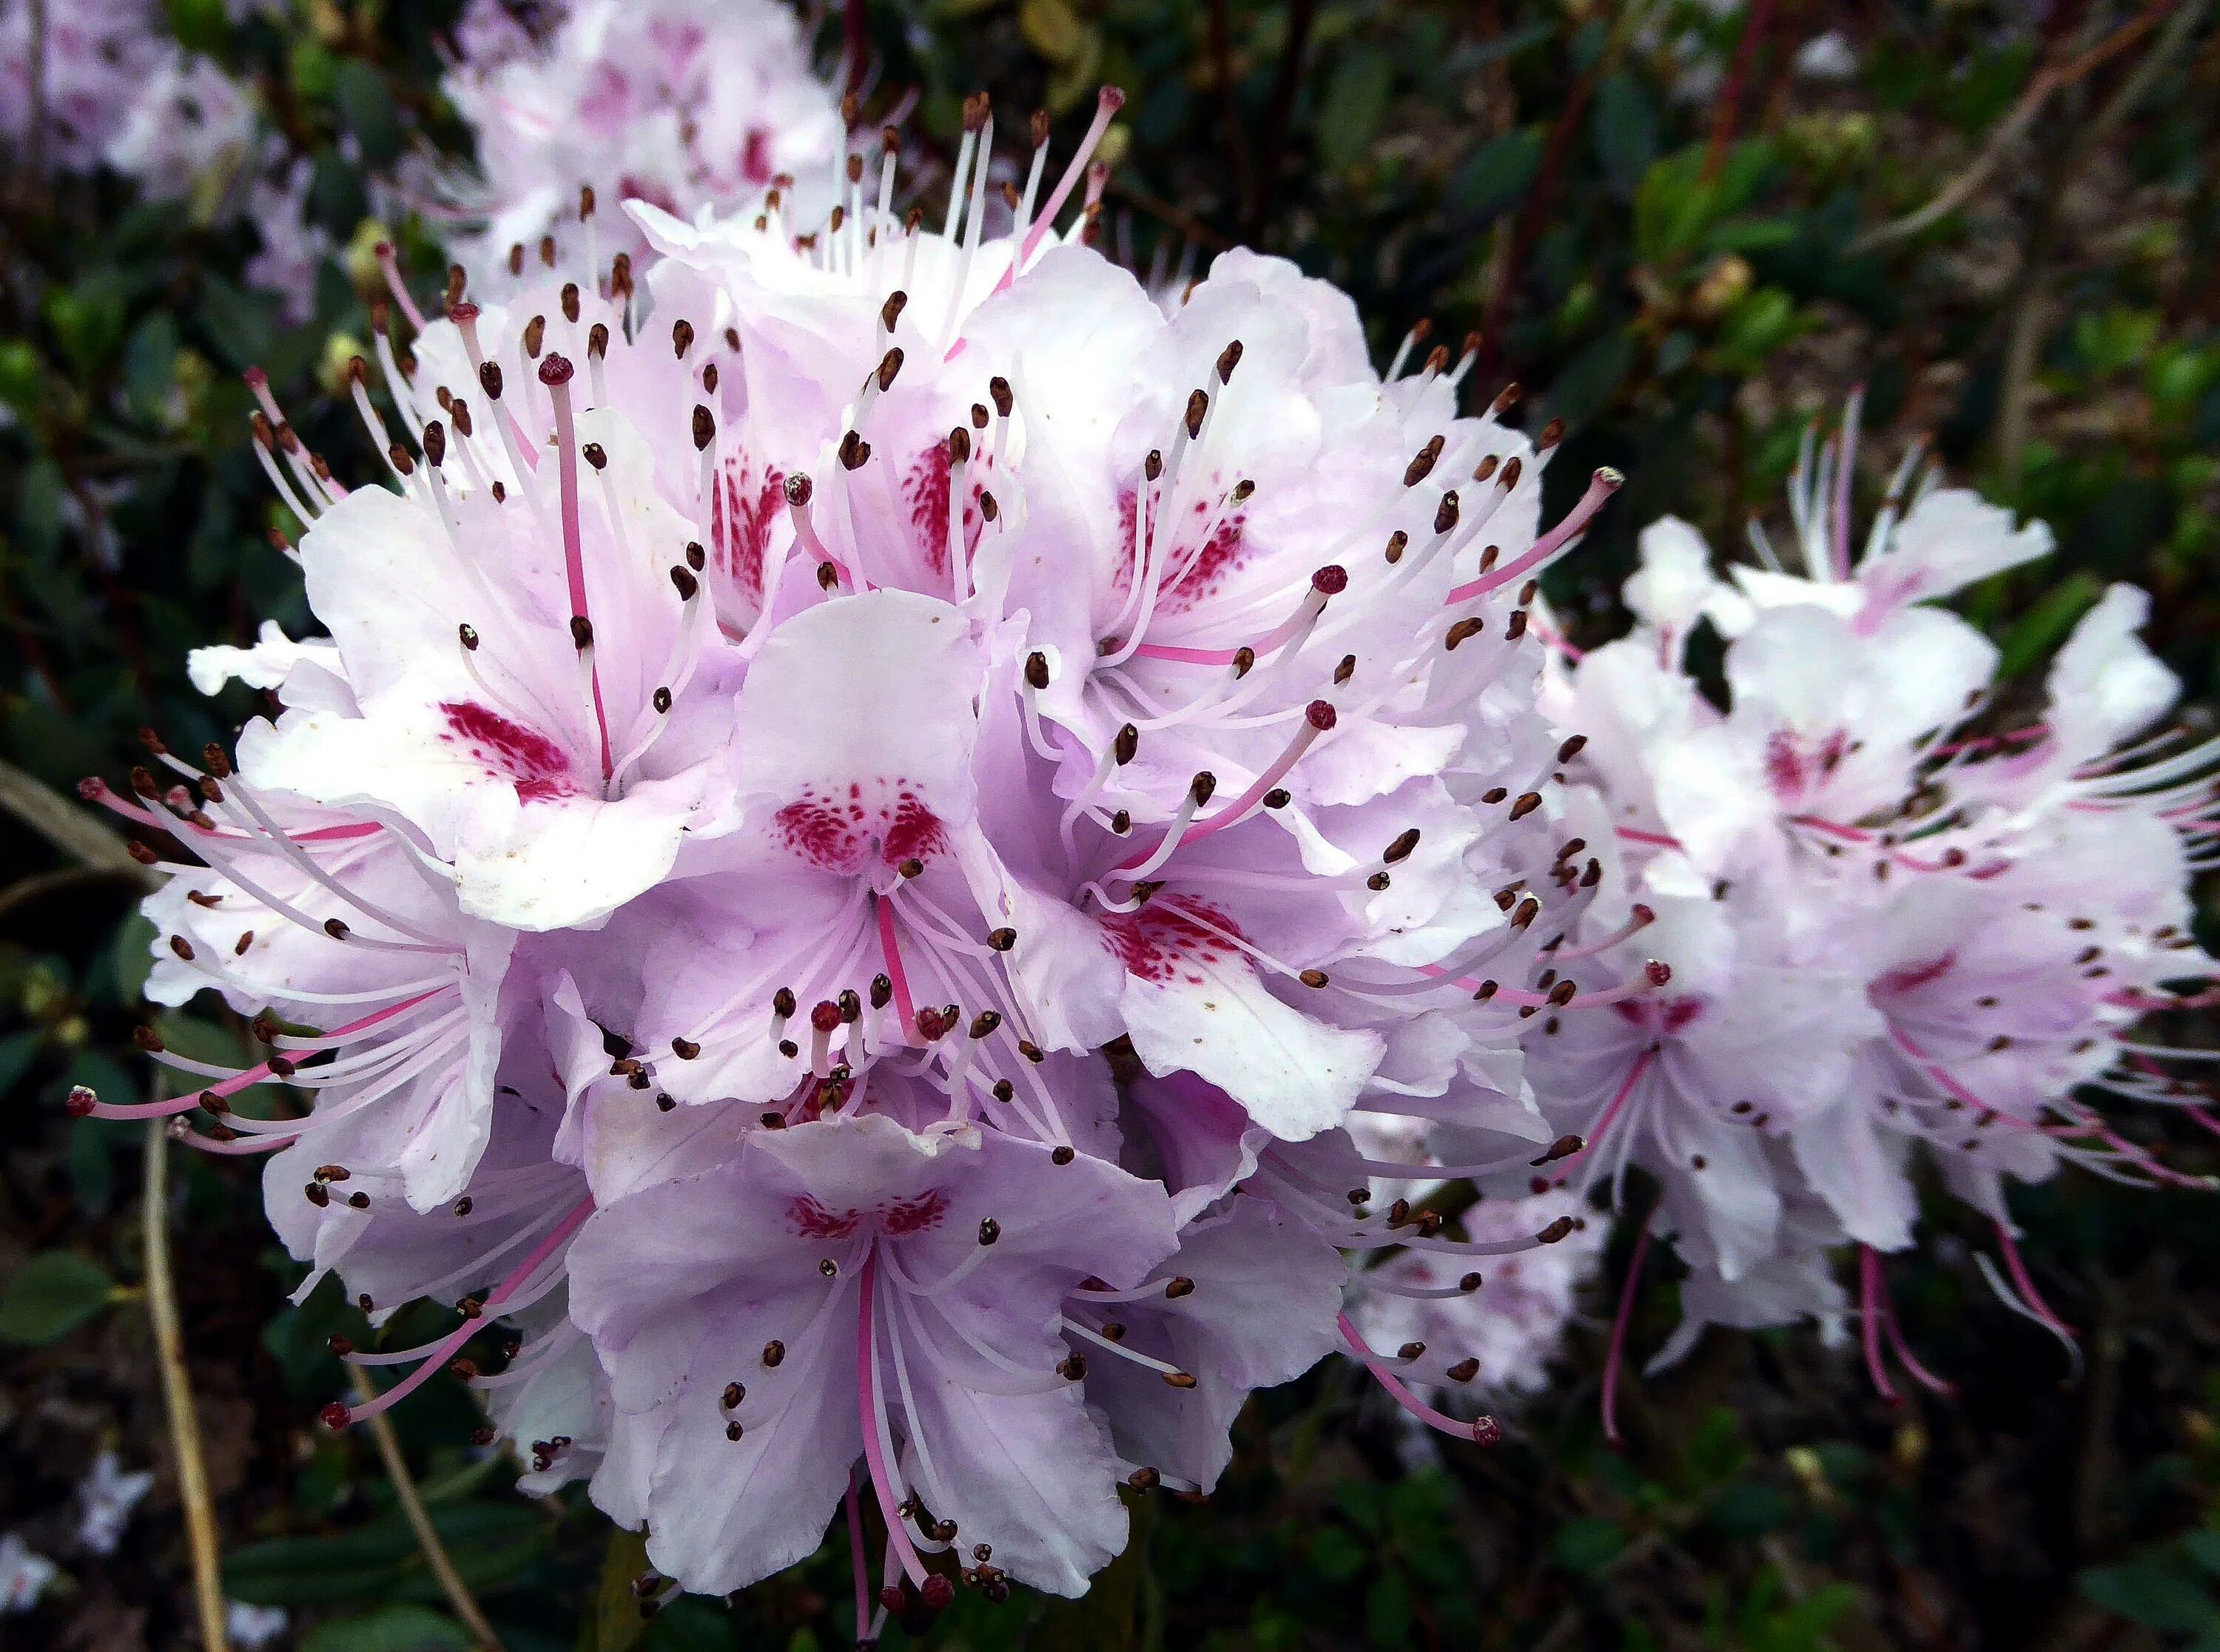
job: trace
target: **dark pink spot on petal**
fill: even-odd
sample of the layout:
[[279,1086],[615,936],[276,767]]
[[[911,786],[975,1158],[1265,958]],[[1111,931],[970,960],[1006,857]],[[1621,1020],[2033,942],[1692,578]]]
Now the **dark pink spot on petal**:
[[474,759],[510,780],[520,800],[528,801],[579,795],[583,789],[575,777],[568,752],[547,737],[476,702],[446,701],[438,708],[450,726],[442,740],[465,749]]
[[901,1236],[925,1231],[939,1226],[950,1205],[945,1194],[936,1189],[914,1198],[895,1201],[881,1207],[878,1213],[881,1227],[888,1235]]
[[789,1200],[787,1212],[789,1225],[798,1236],[806,1238],[844,1238],[852,1235],[857,1225],[860,1213],[853,1210],[838,1213],[830,1212],[811,1196],[803,1194]]
[[783,475],[774,467],[765,470],[758,482],[748,455],[737,453],[726,462],[723,489],[713,496],[711,537],[715,561],[747,602],[757,604],[763,599],[767,552],[777,512],[783,508]]
[[1874,982],[1869,990],[1869,997],[1876,999],[1911,992],[1934,982],[1953,969],[1957,963],[1954,951],[1930,961],[1902,966],[1888,972]]
[[[1204,977],[1183,967],[1190,962],[1208,965],[1234,956],[1238,950],[1219,934],[1173,907],[1149,905],[1132,913],[1110,913],[1101,920],[1104,938],[1129,975],[1158,984],[1183,977],[1189,984],[1200,985]],[[1238,927],[1222,913],[1196,902],[1194,907],[1225,934],[1238,936]]]
[[[949,570],[949,522],[951,465],[945,445],[937,444],[918,454],[903,483],[903,497],[909,508],[913,533],[931,573],[945,576]],[[967,466],[968,494],[963,508],[963,530],[967,555],[975,552],[982,526],[977,503],[992,466],[988,456],[976,450]]]

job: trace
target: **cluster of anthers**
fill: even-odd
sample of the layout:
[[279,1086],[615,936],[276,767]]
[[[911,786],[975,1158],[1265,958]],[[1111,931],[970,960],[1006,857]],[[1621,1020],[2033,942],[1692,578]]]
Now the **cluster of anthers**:
[[[843,1501],[857,1559],[858,1631],[1013,1581],[1075,1594],[1126,1540],[1125,1492],[1209,1493],[1245,1397],[1344,1348],[1415,1416],[1469,1440],[1496,1432],[1469,1399],[1483,1350],[1412,1339],[1375,1349],[1343,1312],[1347,1290],[1438,1305],[1479,1292],[1484,1269],[1584,1228],[1579,1210],[1487,1222],[1388,1188],[1577,1157],[1525,1082],[1521,1042],[1546,1025],[1618,1022],[1669,980],[1661,963],[1599,972],[1624,935],[1593,931],[1610,828],[1569,829],[1562,781],[1581,750],[1542,716],[1535,584],[1616,486],[1610,472],[1543,532],[1538,476],[1554,445],[1457,408],[1473,359],[1412,337],[1383,380],[1347,299],[1279,260],[1229,252],[1169,315],[1091,245],[1103,174],[1088,162],[1122,99],[1106,90],[1077,154],[1050,187],[1046,122],[988,236],[993,118],[974,100],[942,221],[897,213],[896,141],[851,148],[824,219],[798,224],[787,179],[738,216],[690,225],[632,203],[656,262],[526,282],[507,304],[475,303],[459,268],[428,321],[387,260],[405,351],[383,316],[350,390],[385,474],[350,489],[300,439],[257,376],[256,452],[303,532],[296,552],[324,638],[202,651],[196,677],[272,689],[283,708],[194,764],[154,740],[127,795],[84,789],[146,832],[159,1003],[213,990],[252,1022],[262,1059],[233,1070],[144,1043],[190,1089],[140,1107],[76,1100],[98,1117],[173,1117],[180,1138],[218,1154],[265,1153],[271,1219],[315,1281],[336,1270],[376,1325],[415,1298],[457,1305],[454,1330],[428,1345],[341,1349],[358,1366],[413,1369],[334,1426],[391,1406],[445,1367],[470,1378],[543,1487],[577,1476],[683,1588],[726,1593],[811,1554]],[[870,1505],[884,1537],[876,1586],[865,1567]],[[1498,1149],[1469,1163],[1444,1144],[1487,1134]]]

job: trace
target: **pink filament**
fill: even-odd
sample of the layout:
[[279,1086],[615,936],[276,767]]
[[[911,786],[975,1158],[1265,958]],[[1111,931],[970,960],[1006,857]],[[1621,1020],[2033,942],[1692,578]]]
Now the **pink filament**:
[[2029,1305],[2046,1325],[2070,1342],[2078,1340],[2073,1331],[2052,1311],[2037,1291],[2025,1265],[2015,1240],[2006,1225],[1999,1220],[1994,1226],[2011,1278]]
[[890,899],[882,895],[877,903],[877,920],[883,957],[894,993],[894,1003],[905,1038],[914,1036],[915,1025],[914,1007],[897,943]]
[[1956,1386],[1929,1371],[1911,1353],[1898,1322],[1884,1273],[1875,1256],[1874,1273],[1877,1296],[1892,1352],[1909,1374],[1931,1392],[1946,1397],[1956,1394]]
[[[1175,848],[1183,848],[1244,820],[1280,782],[1324,731],[1307,718],[1283,751],[1237,800],[1206,820],[1192,822],[1183,830]],[[1156,845],[1129,856],[1116,870],[1130,872],[1153,859],[1163,846],[1160,838]]]
[[402,280],[394,249],[389,242],[380,242],[377,248],[377,257],[387,285],[398,308],[418,332],[422,332],[426,325],[424,319]]
[[470,1318],[428,1349],[422,1362],[404,1379],[371,1400],[346,1408],[348,1423],[359,1421],[390,1408],[426,1381],[446,1363],[522,1285],[565,1243],[596,1209],[590,1194],[562,1219],[519,1265],[484,1300],[481,1315]]
[[1403,1408],[1422,1422],[1452,1437],[1479,1442],[1487,1437],[1492,1425],[1488,1421],[1469,1422],[1455,1418],[1427,1405],[1399,1380],[1385,1362],[1367,1345],[1344,1312],[1338,1317],[1338,1324],[1349,1347]]
[[1593,476],[1588,489],[1559,523],[1539,539],[1527,553],[1449,592],[1443,606],[1453,606],[1515,583],[1534,568],[1550,558],[1577,536],[1624,481],[1616,471],[1600,470]]
[[864,1530],[857,1477],[851,1464],[849,1482],[844,1499],[854,1583],[856,1621],[855,1637],[859,1646],[864,1643],[872,1611],[871,1593],[867,1573]]
[[1871,1380],[1884,1402],[1893,1406],[1901,1403],[1901,1397],[1889,1381],[1880,1352],[1881,1318],[1881,1288],[1879,1256],[1870,1245],[1860,1245],[1861,1313],[1862,1349]]
[[875,1241],[866,1256],[860,1275],[857,1356],[859,1409],[865,1462],[888,1530],[889,1544],[914,1583],[922,1587],[927,1573],[910,1541],[899,1510],[902,1499],[896,1494],[880,1442],[876,1370],[875,1308],[877,1253]]
[[1561,1186],[1573,1166],[1596,1147],[1608,1131],[1656,1056],[1656,1050],[1654,1045],[1643,1050],[1629,1070],[1626,1077],[1581,1147],[1565,1159],[1558,1180]]
[[[577,465],[578,451],[570,398],[567,369],[562,377],[551,378],[546,369],[559,358],[551,356],[541,370],[542,381],[549,389],[552,403],[558,459],[558,474],[567,589],[573,618],[590,621],[583,570]],[[605,782],[614,773],[610,737],[596,662],[589,665],[591,691],[599,737],[602,770]]]
[[[280,1082],[265,1061],[214,1084],[199,1087],[190,1094],[153,1102],[114,1104],[97,1101],[86,1116],[110,1119],[143,1119],[169,1117],[194,1110],[208,1094],[224,1098],[265,1082]],[[445,988],[433,988],[324,1035],[320,1047],[327,1047],[377,1025],[421,1003]],[[257,1148],[222,1148],[219,1150],[253,1151]]]
[[[1081,178],[1086,175],[1088,165],[1114,116],[1123,106],[1126,94],[1119,88],[1106,86],[1100,90],[1096,114],[1075,154],[1048,200],[1032,224],[1017,255],[997,284],[996,292],[1009,286],[1053,225],[1053,221]],[[986,163],[982,156],[981,165],[983,172]]]
[[[1326,604],[1327,594],[1313,588],[1306,589],[1296,612],[1248,646],[1252,655],[1263,656],[1288,643],[1313,621]],[[1177,663],[1212,665],[1232,665],[1242,650],[1236,648],[1205,648],[1144,643],[1137,645],[1130,651],[1133,656]]]
[[[256,835],[240,832],[208,829],[176,816],[165,815],[129,801],[97,779],[90,779],[80,785],[80,795],[134,823],[187,839],[190,833],[221,841],[253,844],[262,840]],[[375,822],[321,828],[287,835],[294,844],[350,839],[372,835],[383,828]]]
[[1650,1228],[1655,1206],[1643,1220],[1637,1235],[1610,1336],[1601,1388],[1601,1418],[1606,1440],[1615,1447],[1624,1443],[1616,1417],[1618,1383],[1623,1359],[1625,1337],[1651,1237]]

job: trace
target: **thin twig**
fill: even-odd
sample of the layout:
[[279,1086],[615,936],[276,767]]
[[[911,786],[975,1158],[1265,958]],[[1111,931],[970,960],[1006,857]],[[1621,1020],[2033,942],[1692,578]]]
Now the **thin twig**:
[[1244,218],[1248,240],[1255,240],[1269,210],[1277,184],[1293,105],[1300,86],[1306,47],[1315,9],[1315,0],[1292,0],[1288,15],[1288,36],[1268,101],[1263,138],[1254,170],[1254,193]]
[[[2111,136],[2148,92],[2168,60],[2186,46],[2207,8],[2210,0],[2167,1],[2175,9],[2164,30],[2093,116],[2080,123],[2046,171],[2010,316],[1999,401],[1997,445],[2000,465],[2009,482],[2017,483],[2030,433],[2029,402],[2038,352],[2050,319],[2051,257],[2061,234],[2063,204],[2068,187],[2087,155]],[[2108,45],[2130,32],[2123,28],[2105,43]]]
[[1215,252],[1230,249],[1235,243],[1194,215],[1113,174],[1107,186],[1108,194],[1166,223],[1206,250]]
[[[371,1413],[366,1419],[396,1497],[426,1561],[446,1595],[450,1605],[484,1652],[502,1652],[502,1643],[452,1563],[420,1496],[388,1414],[381,1412]],[[356,1393],[365,1403],[376,1400],[378,1392],[361,1367],[349,1368]]]
[[194,1593],[204,1652],[228,1652],[217,1529],[183,1341],[170,1261],[166,1121],[154,1119],[146,1127],[143,1225],[147,1296],[153,1324],[192,1565]]
[[1475,376],[1476,382],[1487,385],[1504,360],[1503,330],[1520,271],[1539,236],[1597,76],[1593,66],[1577,74],[1549,137],[1507,251],[1498,271],[1483,318],[1481,352]]
[[12,917],[20,910],[66,891],[121,880],[136,884],[137,866],[127,870],[119,868],[74,866],[60,868],[25,876],[0,890],[0,922]]
[[1724,162],[1737,125],[1741,100],[1747,88],[1759,49],[1771,27],[1775,0],[1755,0],[1748,10],[1744,28],[1717,103],[1700,175],[1706,184],[1715,179]]
[[2158,0],[2150,9],[2078,57],[2040,70],[1995,129],[1974,159],[1927,203],[1902,217],[1868,231],[1851,242],[1851,252],[1868,252],[1917,234],[1963,205],[1982,188],[2053,94],[2083,78],[2142,36],[2178,3],[2178,0]]
[[0,760],[0,807],[68,857],[86,867],[133,875],[151,888],[159,881],[131,857],[122,838],[90,811],[73,806],[35,777]]

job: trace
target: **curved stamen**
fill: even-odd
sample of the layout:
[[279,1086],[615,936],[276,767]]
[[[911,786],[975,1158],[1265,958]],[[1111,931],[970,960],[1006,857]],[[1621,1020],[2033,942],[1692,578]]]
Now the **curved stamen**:
[[1369,1368],[1396,1402],[1416,1418],[1443,1432],[1482,1444],[1494,1444],[1500,1437],[1500,1428],[1494,1419],[1485,1415],[1469,1422],[1452,1418],[1425,1403],[1402,1382],[1384,1360],[1369,1348],[1345,1312],[1338,1314],[1337,1323],[1351,1352]]

